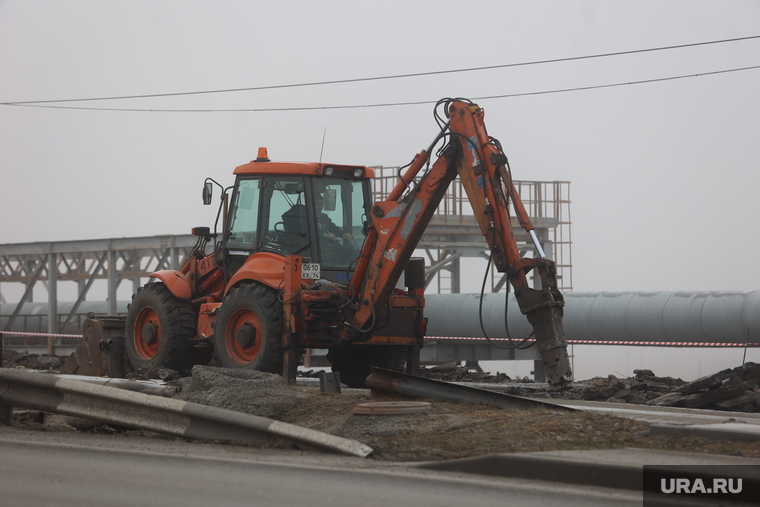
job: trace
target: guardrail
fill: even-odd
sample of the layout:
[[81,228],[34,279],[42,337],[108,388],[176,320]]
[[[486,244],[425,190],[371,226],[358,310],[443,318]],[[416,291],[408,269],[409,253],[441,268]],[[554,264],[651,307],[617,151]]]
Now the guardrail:
[[10,369],[0,368],[0,423],[11,424],[11,406],[77,417],[185,438],[263,443],[272,443],[282,439],[312,446],[332,452],[359,457],[367,457],[373,449],[357,441],[331,435],[314,430],[257,416],[204,405],[81,382],[74,380]]

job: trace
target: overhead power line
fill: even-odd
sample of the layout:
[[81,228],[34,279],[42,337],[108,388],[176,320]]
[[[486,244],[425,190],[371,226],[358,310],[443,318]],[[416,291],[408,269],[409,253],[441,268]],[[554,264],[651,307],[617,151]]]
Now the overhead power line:
[[56,103],[132,99],[214,94],[291,88],[353,83],[439,75],[537,65],[584,60],[670,50],[743,41],[756,39],[760,39],[760,35],[751,36],[659,47],[579,56],[531,61],[497,65],[403,74],[310,82],[250,87],[182,92],[131,95],[98,97],[4,102],[0,105],[26,105]]
[[[120,108],[73,106],[63,106],[48,104],[7,103],[1,105],[24,107],[79,110],[110,111],[135,112],[193,113],[214,112],[276,112],[350,109],[371,108],[435,104],[437,100],[398,102],[350,105],[322,106],[289,107],[283,108],[246,108],[224,109],[158,109],[136,108]],[[634,85],[667,81],[744,71],[755,69],[760,69],[760,65],[699,73],[614,83],[567,88],[474,97],[468,97],[472,100],[487,100],[551,94]]]

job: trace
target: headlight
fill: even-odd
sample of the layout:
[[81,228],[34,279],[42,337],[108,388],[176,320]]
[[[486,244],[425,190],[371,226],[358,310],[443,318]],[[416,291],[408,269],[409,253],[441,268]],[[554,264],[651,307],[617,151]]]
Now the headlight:
[[363,173],[363,170],[361,169],[357,169],[353,172],[353,176],[356,178],[358,178],[362,177]]
[[331,176],[333,173],[334,169],[331,167],[326,167],[324,170],[324,175],[329,176]]

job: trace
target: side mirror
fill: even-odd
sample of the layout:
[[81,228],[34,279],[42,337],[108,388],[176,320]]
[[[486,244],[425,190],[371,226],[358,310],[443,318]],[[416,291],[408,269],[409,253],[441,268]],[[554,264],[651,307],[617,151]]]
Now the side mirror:
[[333,211],[336,209],[337,191],[334,189],[326,189],[324,193],[324,204],[323,208],[327,211]]
[[212,196],[213,192],[212,191],[213,187],[211,182],[205,182],[202,194],[203,202],[204,205],[210,205],[212,201]]

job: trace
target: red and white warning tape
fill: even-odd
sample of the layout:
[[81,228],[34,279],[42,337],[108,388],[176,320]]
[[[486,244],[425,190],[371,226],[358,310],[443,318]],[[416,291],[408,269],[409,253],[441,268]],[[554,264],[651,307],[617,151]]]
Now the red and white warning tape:
[[[707,343],[691,342],[664,342],[642,341],[582,340],[566,340],[570,344],[612,345],[652,346],[689,347],[759,347],[760,343],[721,343],[711,342]],[[435,336],[426,336],[427,340],[467,341],[487,341],[487,338],[477,337],[457,337]],[[534,342],[533,338],[526,340],[513,338],[511,341],[521,343],[525,341]],[[491,338],[492,341],[509,342],[509,338]]]
[[[760,347],[760,343],[725,343],[709,342],[705,343],[693,342],[664,342],[642,341],[624,341],[602,340],[567,340],[567,343],[574,344],[607,345],[652,346],[689,347]],[[45,333],[11,332],[2,331],[0,334],[11,336],[55,337],[76,338],[82,338],[82,335],[70,334],[53,334]],[[468,341],[487,341],[487,339],[482,337],[459,337],[437,336],[426,336],[426,340]],[[524,339],[491,338],[492,341],[509,342],[534,342],[535,339],[522,340]]]
[[54,337],[77,338],[82,338],[82,335],[74,334],[61,334],[39,333],[20,332],[6,331],[0,331],[0,334],[4,335],[13,336],[23,336],[46,337]]

